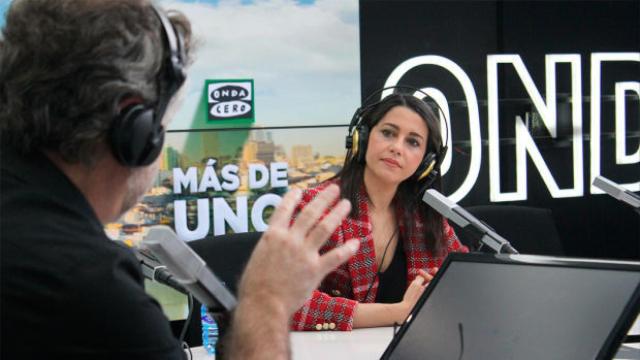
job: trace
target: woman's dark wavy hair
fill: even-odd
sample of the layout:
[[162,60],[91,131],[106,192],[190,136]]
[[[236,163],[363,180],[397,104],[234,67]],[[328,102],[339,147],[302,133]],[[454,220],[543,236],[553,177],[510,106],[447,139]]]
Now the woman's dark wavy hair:
[[[405,236],[409,237],[417,231],[413,216],[416,212],[420,214],[424,222],[424,229],[427,249],[436,254],[440,254],[444,245],[443,222],[442,216],[421,200],[421,186],[418,182],[416,176],[411,176],[400,184],[393,201],[397,211],[400,207],[405,216],[398,220],[406,230]],[[430,152],[438,153],[442,146],[442,140],[439,120],[429,105],[422,100],[408,94],[393,94],[386,97],[377,104],[370,105],[365,110],[360,123],[367,126],[371,130],[393,107],[400,106],[408,108],[417,113],[426,123],[428,130],[428,137],[426,154]],[[341,195],[350,200],[353,205],[357,204],[358,197],[364,186],[364,173],[365,163],[359,162],[350,148],[347,153],[343,167],[334,178],[340,179]],[[441,187],[441,177],[439,172],[431,187],[440,191]],[[353,206],[350,215],[356,218],[359,214],[358,206]],[[365,148],[358,151],[366,151]]]
[[[91,165],[96,158],[97,145],[106,139],[113,121],[118,116],[123,98],[133,96],[142,98],[145,104],[155,104],[160,93],[164,93],[167,85],[161,74],[166,53],[160,22],[148,0],[14,0],[7,12],[6,22],[0,42],[0,123],[1,141],[24,153],[42,150],[56,151],[66,162],[80,162]],[[191,26],[182,14],[171,12],[168,17],[176,29],[182,34],[187,58],[191,47]]]

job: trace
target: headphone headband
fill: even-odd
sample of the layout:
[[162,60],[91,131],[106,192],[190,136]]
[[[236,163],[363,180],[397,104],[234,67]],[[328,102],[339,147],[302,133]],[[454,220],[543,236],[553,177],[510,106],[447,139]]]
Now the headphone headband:
[[162,28],[163,37],[166,41],[166,45],[165,49],[168,53],[164,64],[165,70],[164,74],[168,87],[165,96],[159,96],[156,114],[161,120],[167,107],[169,102],[184,82],[186,78],[185,69],[185,59],[183,39],[164,12],[152,4],[152,8],[156,14],[161,24]]
[[[346,138],[346,148],[350,150],[350,158],[354,158],[359,162],[364,162],[369,133],[369,129],[368,125],[362,123],[365,116],[374,108],[386,100],[386,96],[375,102],[368,104],[373,97],[390,89],[408,89],[414,92],[411,96],[415,97],[415,93],[421,93],[425,96],[420,99],[423,102],[433,111],[434,109],[430,107],[429,101],[434,103],[437,110],[444,119],[446,135],[444,144],[434,151],[426,151],[421,164],[416,171],[413,178],[420,184],[421,192],[430,187],[437,178],[439,173],[439,168],[448,150],[449,134],[448,122],[442,109],[439,105],[432,97],[422,90],[411,86],[399,85],[381,88],[375,91],[364,99],[362,106],[356,110],[349,125],[348,134]],[[439,115],[435,111],[436,121]],[[402,94],[398,92],[390,95]]]
[[[116,158],[123,165],[133,167],[149,165],[155,161],[161,152],[164,141],[164,128],[162,124],[162,120],[169,102],[179,89],[186,79],[184,67],[185,56],[182,37],[163,11],[151,4],[151,8],[158,18],[161,26],[162,58],[161,73],[156,77],[157,89],[157,100],[154,107],[141,102],[124,99],[122,108],[113,123],[110,131],[111,147]],[[135,94],[132,98],[136,98]]]
[[[439,152],[437,149],[438,157],[438,166],[441,164],[442,158],[448,149],[449,133],[448,122],[441,107],[432,97],[422,90],[413,86],[403,85],[396,85],[394,86],[389,86],[378,89],[365,98],[361,107],[356,110],[351,120],[348,130],[349,135],[347,137],[347,148],[351,148],[350,139],[353,129],[359,126],[365,114],[369,112],[373,108],[381,103],[386,97],[382,98],[376,102],[366,105],[374,96],[380,94],[389,89],[402,89],[411,90],[415,92],[418,92],[424,95],[422,101],[428,104],[433,103],[439,113],[444,119],[445,127],[445,143],[441,146]],[[430,99],[431,101],[424,100],[424,98]],[[395,92],[389,95],[399,94]]]

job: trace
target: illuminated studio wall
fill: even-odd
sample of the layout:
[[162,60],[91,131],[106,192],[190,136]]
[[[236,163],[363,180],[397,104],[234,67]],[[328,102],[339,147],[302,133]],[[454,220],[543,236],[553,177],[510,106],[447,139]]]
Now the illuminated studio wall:
[[596,191],[589,185],[595,176],[603,175],[638,193],[640,189],[640,3],[636,1],[587,1],[547,2],[503,1],[373,1],[337,0],[159,1],[163,7],[181,9],[192,21],[198,43],[197,60],[190,69],[185,99],[169,129],[156,186],[119,223],[106,226],[111,237],[136,243],[143,237],[147,225],[162,223],[174,227],[183,239],[188,240],[230,232],[263,230],[273,207],[289,187],[308,187],[334,175],[341,168],[348,122],[363,98],[385,85],[402,84],[418,87],[429,93],[445,110],[451,130],[449,151],[443,166],[445,195],[465,206],[488,204],[510,204],[551,208],[567,255],[640,259],[640,217],[627,206]]
[[[362,99],[381,87],[395,84],[415,86],[429,93],[445,111],[451,128],[449,152],[443,165],[445,194],[464,205],[507,204],[551,208],[566,254],[572,256],[640,258],[640,218],[630,208],[589,186],[596,175],[603,175],[636,192],[640,190],[640,4],[634,1],[605,2],[377,1],[322,1],[186,2],[163,2],[164,6],[181,8],[193,21],[201,42],[197,61],[190,70],[187,100],[170,128],[156,194],[151,194],[123,223],[169,223],[185,241],[230,232],[263,231],[270,213],[288,187],[309,187],[336,174],[344,158],[344,138],[351,115]],[[137,236],[116,226],[118,236]]]
[[519,1],[364,1],[360,3],[361,82],[363,96],[384,85],[409,84],[428,90],[449,115],[452,130],[450,167],[445,166],[445,191],[466,206],[492,203],[542,207],[552,209],[566,254],[574,256],[640,258],[640,217],[628,206],[604,195],[590,186],[593,178],[602,175],[636,192],[640,191],[640,3],[636,1],[561,1],[557,2]]

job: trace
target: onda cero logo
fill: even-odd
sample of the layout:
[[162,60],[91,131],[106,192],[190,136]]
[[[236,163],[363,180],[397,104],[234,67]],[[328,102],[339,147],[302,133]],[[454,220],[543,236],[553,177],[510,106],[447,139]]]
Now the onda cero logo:
[[207,87],[208,111],[208,118],[210,121],[235,119],[254,120],[253,80],[207,80]]

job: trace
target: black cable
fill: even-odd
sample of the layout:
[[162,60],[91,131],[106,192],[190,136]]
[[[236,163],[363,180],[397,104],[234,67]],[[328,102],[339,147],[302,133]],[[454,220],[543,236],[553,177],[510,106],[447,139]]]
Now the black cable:
[[364,297],[365,302],[369,294],[376,279],[377,278],[379,277],[381,273],[380,268],[383,265],[386,254],[390,244],[392,241],[394,237],[398,232],[398,228],[396,225],[396,228],[389,239],[385,248],[380,264],[380,266],[371,283]]
[[187,331],[192,317],[193,309],[193,296],[189,292],[188,297],[188,315],[186,319],[180,334],[179,341],[181,343],[183,343]]
[[397,334],[402,325],[402,324],[397,323],[399,322],[394,322],[393,325],[393,330],[394,336]]

